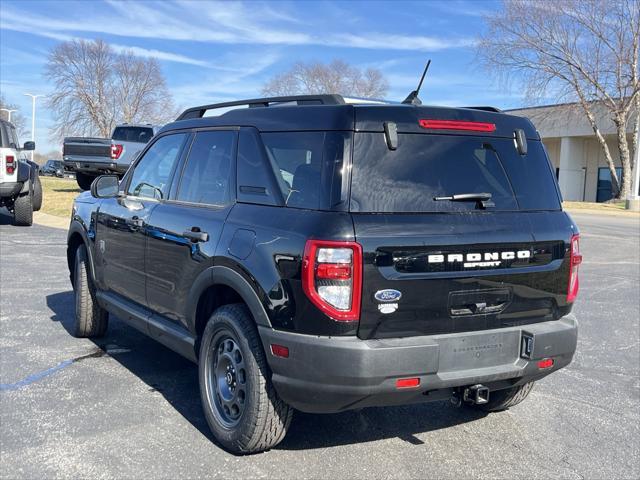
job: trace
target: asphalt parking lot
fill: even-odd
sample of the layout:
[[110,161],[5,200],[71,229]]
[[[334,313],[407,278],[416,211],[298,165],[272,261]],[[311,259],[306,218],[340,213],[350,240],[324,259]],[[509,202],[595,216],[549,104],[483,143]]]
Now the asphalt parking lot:
[[579,347],[572,365],[540,382],[526,401],[508,411],[487,416],[443,402],[415,406],[369,409],[334,415],[316,416],[298,413],[284,442],[270,452],[246,457],[233,457],[212,443],[199,402],[196,366],[113,318],[107,336],[97,341],[73,338],[68,332],[73,314],[73,298],[66,265],[66,231],[35,225],[27,229],[10,226],[9,218],[0,213],[0,477],[7,478],[79,477],[86,478],[188,478],[203,477],[334,478],[357,477],[380,478],[500,477],[505,478],[640,478],[640,292],[640,223],[637,218],[583,214],[573,215],[582,231],[581,293],[574,311],[580,320]]

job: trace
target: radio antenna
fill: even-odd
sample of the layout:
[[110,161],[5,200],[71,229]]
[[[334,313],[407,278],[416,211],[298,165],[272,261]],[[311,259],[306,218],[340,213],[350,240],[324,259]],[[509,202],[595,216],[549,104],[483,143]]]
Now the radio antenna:
[[418,85],[417,89],[411,92],[401,104],[417,105],[421,105],[422,103],[418,96],[420,90],[427,72],[430,66],[431,60],[429,59],[423,72],[422,76]]

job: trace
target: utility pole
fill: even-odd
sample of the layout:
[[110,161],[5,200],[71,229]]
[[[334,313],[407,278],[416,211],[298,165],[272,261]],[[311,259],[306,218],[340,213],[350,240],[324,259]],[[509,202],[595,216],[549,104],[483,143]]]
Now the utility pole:
[[[28,96],[32,97],[32,119],[31,140],[35,142],[35,114],[36,98],[40,97],[44,97],[45,96],[41,94],[37,94],[35,95],[30,93],[26,93],[23,95]],[[34,150],[32,150],[31,153],[31,161],[33,161],[34,157]]]
[[7,112],[7,117],[8,115],[7,121],[11,122],[11,113],[18,111],[15,109],[11,109],[1,108],[0,110],[3,111]]

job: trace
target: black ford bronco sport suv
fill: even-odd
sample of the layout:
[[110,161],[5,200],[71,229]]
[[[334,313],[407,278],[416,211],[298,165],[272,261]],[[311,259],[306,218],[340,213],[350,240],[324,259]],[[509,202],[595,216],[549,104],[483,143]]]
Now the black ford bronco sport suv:
[[[350,104],[337,94],[249,100],[190,108],[149,143],[121,181],[113,175],[100,176],[74,203],[68,239],[68,263],[75,292],[77,336],[103,336],[110,313],[198,364],[202,404],[215,438],[231,452],[246,453],[268,449],[283,440],[295,409],[319,413],[447,399],[490,411],[508,408],[524,400],[536,381],[570,363],[577,345],[577,321],[570,313],[578,291],[579,240],[577,227],[562,207],[557,183],[540,138],[530,121],[488,107],[448,108],[396,104]],[[226,112],[218,116],[204,115],[221,107]]]

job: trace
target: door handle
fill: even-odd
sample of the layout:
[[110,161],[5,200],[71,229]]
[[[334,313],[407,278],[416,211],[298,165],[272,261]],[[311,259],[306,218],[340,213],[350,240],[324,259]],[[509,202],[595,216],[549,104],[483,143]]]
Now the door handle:
[[139,228],[144,226],[144,220],[138,217],[139,216],[134,216],[131,218],[126,220],[127,225],[128,225]]
[[203,242],[207,242],[209,239],[209,234],[206,232],[202,232],[199,227],[192,227],[192,229],[187,231],[183,232],[183,236],[189,240],[194,243]]

